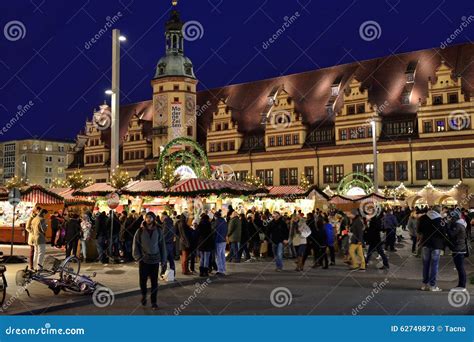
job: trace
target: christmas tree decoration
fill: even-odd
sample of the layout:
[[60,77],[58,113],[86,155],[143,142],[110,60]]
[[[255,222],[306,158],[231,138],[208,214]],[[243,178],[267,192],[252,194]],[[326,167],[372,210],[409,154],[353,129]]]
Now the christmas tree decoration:
[[118,165],[117,168],[112,172],[110,185],[111,184],[114,188],[119,189],[121,189],[127,185],[130,182],[131,178],[126,170],[122,170]]
[[50,187],[51,188],[68,188],[69,186],[69,184],[67,180],[63,179],[62,179],[57,178],[53,179],[51,184]]
[[166,164],[163,169],[163,173],[161,179],[160,179],[164,187],[168,189],[175,185],[180,179],[179,175],[175,174],[175,168],[170,164]]
[[244,181],[248,184],[252,185],[258,188],[264,188],[264,185],[261,179],[258,177],[251,175],[249,175]]
[[310,188],[311,185],[309,181],[303,172],[301,175],[300,184],[300,188],[306,191]]
[[14,176],[14,177],[10,179],[6,182],[5,187],[8,189],[16,188],[20,188],[28,185],[28,182],[24,179],[17,176]]
[[77,168],[71,175],[67,177],[67,182],[70,188],[74,190],[78,190],[86,187],[87,186],[91,185],[93,182],[91,178],[85,178],[82,174],[81,170]]

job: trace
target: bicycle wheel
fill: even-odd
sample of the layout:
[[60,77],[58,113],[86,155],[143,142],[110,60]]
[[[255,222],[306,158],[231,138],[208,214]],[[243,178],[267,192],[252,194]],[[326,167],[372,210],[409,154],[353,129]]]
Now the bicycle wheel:
[[77,257],[73,256],[66,258],[61,266],[59,267],[60,271],[60,277],[61,281],[66,282],[64,283],[74,282],[78,276],[80,271],[80,261]]

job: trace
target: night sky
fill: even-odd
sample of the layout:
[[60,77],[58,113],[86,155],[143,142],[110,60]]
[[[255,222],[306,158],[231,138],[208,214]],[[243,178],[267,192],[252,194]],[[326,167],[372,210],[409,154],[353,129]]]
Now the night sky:
[[[134,0],[104,1],[15,0],[0,2],[0,141],[36,137],[59,139],[73,139],[84,126],[85,119],[108,97],[103,92],[110,87],[111,35],[113,28],[119,28],[128,40],[122,46],[122,104],[151,99],[152,93],[150,83],[156,63],[164,53],[164,24],[170,14],[171,0],[142,1]],[[232,1],[228,0],[180,0],[178,7],[184,21],[197,21],[203,28],[202,37],[185,43],[185,53],[193,62],[200,90],[232,84],[252,81],[393,54],[440,46],[470,16],[474,16],[474,0],[458,1],[379,0],[365,1],[346,0],[328,1],[306,0],[289,1],[263,0]],[[474,17],[472,21],[450,44],[474,41]],[[363,40],[358,28],[367,21],[375,21],[380,28],[375,37],[367,36]],[[10,129],[3,129],[21,107],[30,103],[30,107]],[[272,44],[267,42],[286,22],[291,22]],[[113,21],[112,27],[100,36],[99,31]],[[94,44],[90,40],[99,34],[99,38]]]

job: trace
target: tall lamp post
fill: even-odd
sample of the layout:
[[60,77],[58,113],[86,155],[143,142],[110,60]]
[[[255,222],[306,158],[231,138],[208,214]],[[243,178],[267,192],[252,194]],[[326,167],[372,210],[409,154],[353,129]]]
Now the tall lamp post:
[[375,118],[371,120],[372,132],[373,155],[373,164],[374,182],[373,180],[374,188],[374,193],[378,193],[378,168],[377,147],[377,141],[376,126],[376,122]]
[[119,163],[119,124],[120,102],[120,42],[126,40],[125,37],[120,35],[120,30],[116,29],[113,29],[112,34],[112,89],[105,92],[111,95],[111,166],[111,170],[115,170]]

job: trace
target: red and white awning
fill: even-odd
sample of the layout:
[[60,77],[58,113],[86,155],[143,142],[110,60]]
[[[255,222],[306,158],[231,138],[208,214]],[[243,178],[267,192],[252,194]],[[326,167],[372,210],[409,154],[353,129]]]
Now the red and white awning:
[[38,185],[34,185],[27,188],[21,190],[22,195],[21,196],[21,202],[29,202],[37,204],[62,204],[64,201],[62,197],[54,193],[49,191]]
[[281,196],[302,195],[307,191],[304,190],[298,186],[270,186],[272,187],[268,187],[269,192],[268,195],[271,196]]
[[165,189],[163,186],[162,182],[158,180],[141,180],[143,181],[134,182],[125,187],[123,190],[124,193],[132,194],[153,193],[161,193],[165,191]]
[[226,181],[207,179],[188,179],[180,181],[174,186],[170,190],[169,194],[176,194],[187,195],[185,194],[208,193],[208,194],[215,193],[217,194],[222,193],[231,193],[238,194],[240,193],[245,194],[257,192],[258,190],[256,187],[246,183],[235,181]]

